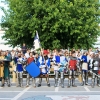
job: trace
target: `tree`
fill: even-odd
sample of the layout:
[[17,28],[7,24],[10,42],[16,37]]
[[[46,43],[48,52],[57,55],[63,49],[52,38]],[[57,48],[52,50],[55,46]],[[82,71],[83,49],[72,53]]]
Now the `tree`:
[[15,46],[20,44],[20,46],[23,42],[25,43],[30,47],[32,46],[34,37],[35,36],[35,32],[38,31],[39,34],[42,47],[47,48],[53,49],[56,48],[68,48],[66,47],[74,48],[72,47],[79,48],[89,48],[93,45],[96,40],[96,38],[93,38],[97,36],[99,32],[98,27],[100,12],[99,8],[100,6],[98,0],[7,0],[4,2],[7,2],[9,6],[9,10],[8,10],[6,15],[3,19],[2,23],[2,27],[6,27],[7,28],[4,38],[8,40],[8,44]]

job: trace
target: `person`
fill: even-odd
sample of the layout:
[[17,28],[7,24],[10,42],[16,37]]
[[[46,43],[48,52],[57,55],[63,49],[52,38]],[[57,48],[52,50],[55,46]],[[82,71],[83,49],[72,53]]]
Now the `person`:
[[[31,51],[29,54],[29,58],[27,60],[27,64],[30,64],[31,62],[35,62],[34,61],[33,53]],[[29,73],[27,73],[26,83],[27,83],[26,87],[29,87],[30,77]],[[33,76],[32,78],[33,82],[33,86],[36,87],[36,80]],[[34,66],[33,65],[33,67],[34,67]]]
[[43,55],[39,57],[39,65],[38,65],[41,71],[39,78],[39,82],[38,87],[42,86],[41,85],[43,74],[46,78],[48,88],[49,86],[50,88],[49,78],[49,74],[48,74],[50,67],[50,59],[48,58],[48,54],[47,50],[44,50],[43,53]]
[[35,53],[34,57],[34,61],[37,66],[39,67],[40,66],[40,62],[39,61],[40,57],[38,53]]
[[30,54],[30,50],[27,50],[25,54],[25,57],[28,59],[30,57],[29,52]]
[[99,53],[99,48],[97,47],[95,51],[95,53]]
[[87,56],[87,52],[84,52],[81,58],[81,61],[82,65],[81,63],[82,67],[81,65],[82,77],[82,85],[81,83],[82,87],[84,85],[88,85],[88,61],[89,61]]
[[10,72],[9,68],[10,66],[10,62],[11,58],[8,56],[7,52],[4,52],[4,59],[7,60],[3,62],[4,69],[3,73],[4,75],[2,81],[2,86],[3,88],[6,80],[7,82],[8,87],[10,87]]
[[[100,88],[100,66],[99,64],[98,74],[96,75],[98,75],[97,80],[98,78],[97,83],[97,84]],[[99,59],[100,59],[100,58],[99,57]]]
[[13,49],[11,52],[12,61],[14,59],[15,55],[15,51]]
[[77,60],[75,51],[73,51],[72,50],[71,55],[68,61],[68,74],[69,72],[68,76],[69,74],[68,79],[68,88],[70,88],[71,84],[71,82],[73,87],[77,87],[75,84],[75,78],[77,67]]
[[12,60],[12,56],[10,52],[10,51],[7,50],[6,52],[7,58],[11,61]]
[[25,54],[27,50],[26,44],[24,43],[23,42],[22,50],[23,54]]
[[3,61],[1,61],[5,59],[4,58],[3,52],[0,52],[0,61],[1,59],[0,64],[0,81],[2,81],[3,75],[4,66],[3,65]]
[[17,87],[23,87],[23,66],[24,60],[21,55],[21,53],[18,53],[18,57],[15,58],[16,64],[16,70],[17,76],[17,80],[18,84],[17,82]]
[[77,72],[78,70],[81,74],[81,63],[82,65],[81,58],[81,53],[79,52],[77,56]]
[[56,54],[53,58],[54,62],[54,66],[55,80],[55,85],[53,86],[57,87],[58,85],[58,78],[60,72],[61,87],[64,88],[64,72],[66,67],[65,67],[67,62],[66,58],[63,53],[62,51],[56,51]]
[[89,64],[92,75],[92,82],[91,87],[94,88],[96,77],[97,77],[97,85],[98,87],[100,84],[100,78],[96,76],[98,75],[98,71],[100,66],[100,59],[98,53],[94,54],[95,53],[91,53],[91,59],[89,60]]

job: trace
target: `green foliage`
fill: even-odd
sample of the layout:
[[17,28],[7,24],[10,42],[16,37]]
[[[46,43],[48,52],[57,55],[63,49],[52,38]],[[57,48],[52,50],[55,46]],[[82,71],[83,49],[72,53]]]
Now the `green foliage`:
[[7,2],[9,6],[9,9],[6,14],[4,18],[3,16],[2,26],[9,29],[6,30],[6,32],[4,38],[8,40],[8,44],[15,46],[20,44],[20,46],[23,42],[25,43],[30,47],[32,47],[35,34],[36,30],[38,31],[40,38],[41,44],[43,48],[48,48],[52,49],[57,48],[68,48],[66,47],[75,48],[89,48],[93,45],[96,40],[96,38],[99,33],[98,27],[98,23],[100,23],[99,16],[100,16],[100,12],[99,8],[100,6],[98,0],[7,0],[4,2]]

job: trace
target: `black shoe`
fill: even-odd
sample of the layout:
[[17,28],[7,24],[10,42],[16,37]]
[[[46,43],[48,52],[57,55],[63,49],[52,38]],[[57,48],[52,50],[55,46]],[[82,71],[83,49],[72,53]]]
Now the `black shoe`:
[[88,85],[86,82],[85,85]]
[[50,84],[47,84],[48,87],[50,87]]
[[89,85],[88,82],[85,82],[85,85]]
[[0,76],[0,81],[2,81],[2,78]]
[[78,87],[76,85],[72,85],[72,87]]
[[67,88],[70,88],[70,86],[67,86]]
[[26,85],[26,87],[29,87],[29,85]]
[[40,85],[42,84],[38,84],[38,87],[42,86]]
[[17,85],[17,87],[20,87],[20,85]]
[[7,86],[10,87],[10,84]]
[[4,87],[4,84],[2,84],[1,87]]

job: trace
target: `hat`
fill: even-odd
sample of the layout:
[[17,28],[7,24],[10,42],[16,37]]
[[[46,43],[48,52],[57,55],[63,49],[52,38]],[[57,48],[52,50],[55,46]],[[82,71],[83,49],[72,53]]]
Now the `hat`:
[[46,55],[49,53],[46,49],[45,51],[44,49],[43,54],[47,54]]

